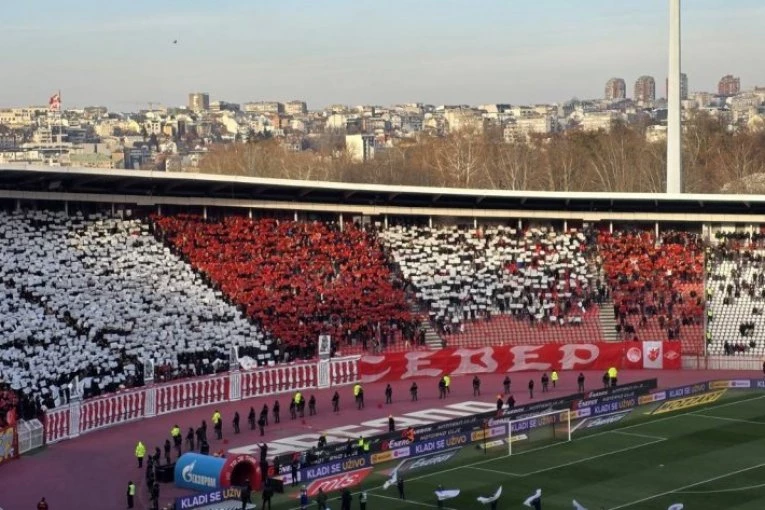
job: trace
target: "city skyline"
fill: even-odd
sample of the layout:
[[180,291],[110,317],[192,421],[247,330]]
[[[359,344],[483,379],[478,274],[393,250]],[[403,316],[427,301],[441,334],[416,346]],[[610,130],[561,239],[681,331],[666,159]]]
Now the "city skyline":
[[[625,78],[629,86],[639,75],[650,75],[663,85],[666,75],[667,14],[666,0],[611,2],[596,0],[575,7],[562,0],[547,0],[540,3],[487,1],[475,6],[463,1],[440,2],[429,0],[410,3],[394,0],[383,10],[369,2],[335,0],[316,5],[306,2],[230,2],[222,9],[198,0],[170,0],[157,7],[147,0],[135,0],[130,9],[86,0],[74,1],[54,17],[39,17],[57,5],[48,0],[8,5],[0,29],[0,42],[13,49],[5,60],[0,106],[43,104],[52,92],[61,89],[65,107],[103,105],[118,111],[138,110],[151,102],[174,106],[185,104],[188,90],[209,91],[212,100],[243,101],[303,99],[314,107],[332,104],[390,104],[419,101],[433,104],[548,103],[601,97],[606,79],[616,76]],[[742,89],[765,84],[765,70],[752,66],[760,46],[756,20],[765,14],[765,7],[754,0],[739,0],[731,6],[720,0],[700,0],[683,4],[683,72],[690,76],[691,91],[716,91],[719,77],[729,73],[742,77]]]

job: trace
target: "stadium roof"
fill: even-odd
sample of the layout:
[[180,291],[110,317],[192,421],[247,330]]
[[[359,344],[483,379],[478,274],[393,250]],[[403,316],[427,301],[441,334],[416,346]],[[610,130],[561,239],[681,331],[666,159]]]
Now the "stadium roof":
[[224,202],[235,201],[240,204],[247,201],[287,205],[293,203],[296,210],[300,204],[319,204],[340,206],[339,210],[349,206],[363,207],[449,209],[536,211],[623,213],[742,215],[765,215],[765,195],[681,194],[609,193],[519,191],[422,187],[293,180],[207,174],[115,169],[108,170],[71,167],[54,167],[18,164],[0,165],[0,198],[41,198],[39,193],[54,193],[62,199],[99,195],[105,201],[125,202],[124,196],[153,198],[154,203],[181,203],[172,199],[184,199],[184,203],[210,203],[210,198]]

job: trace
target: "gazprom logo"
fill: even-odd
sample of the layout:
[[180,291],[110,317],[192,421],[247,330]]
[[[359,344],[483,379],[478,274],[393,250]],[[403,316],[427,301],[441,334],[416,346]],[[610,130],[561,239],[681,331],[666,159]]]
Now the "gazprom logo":
[[199,475],[193,472],[196,462],[196,460],[189,465],[182,469],[182,477],[185,482],[204,486],[208,487],[213,488],[217,487],[217,481],[214,477]]

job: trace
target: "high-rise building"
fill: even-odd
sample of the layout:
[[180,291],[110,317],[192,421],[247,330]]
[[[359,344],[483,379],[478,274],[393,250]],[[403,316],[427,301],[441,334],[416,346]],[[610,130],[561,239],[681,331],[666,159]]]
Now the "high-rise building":
[[650,76],[641,76],[635,81],[634,96],[634,101],[638,103],[651,103],[655,101],[656,95],[656,87],[654,78]]
[[626,83],[624,79],[620,78],[612,78],[608,80],[605,86],[605,91],[604,95],[605,99],[610,101],[621,100],[626,98]]
[[188,108],[192,111],[197,112],[209,110],[210,106],[210,97],[208,93],[196,92],[198,93],[190,93],[188,100]]
[[306,102],[298,100],[288,101],[284,106],[284,110],[285,114],[290,115],[302,115],[306,114],[308,110]]
[[[687,75],[685,73],[681,73],[680,82],[680,100],[687,100],[689,96],[688,79]],[[667,98],[669,97],[669,89],[668,78],[665,82],[665,90]]]
[[732,96],[738,94],[740,91],[740,78],[729,74],[722,77],[719,82],[718,87],[718,95],[725,96]]

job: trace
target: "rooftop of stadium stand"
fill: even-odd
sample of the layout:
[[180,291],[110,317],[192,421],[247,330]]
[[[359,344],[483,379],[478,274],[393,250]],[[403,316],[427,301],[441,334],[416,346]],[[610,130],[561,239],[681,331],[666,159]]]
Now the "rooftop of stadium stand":
[[108,170],[72,167],[54,167],[18,164],[0,164],[0,198],[30,200],[65,200],[89,202],[113,201],[118,203],[232,206],[286,209],[310,209],[329,212],[367,212],[416,215],[433,214],[448,210],[449,215],[464,215],[473,209],[478,217],[497,211],[552,211],[569,213],[574,215],[586,213],[621,214],[643,213],[659,220],[661,215],[701,215],[663,218],[684,221],[705,221],[712,215],[765,215],[765,195],[620,193],[524,191],[423,187],[294,180],[209,174],[117,169]]

